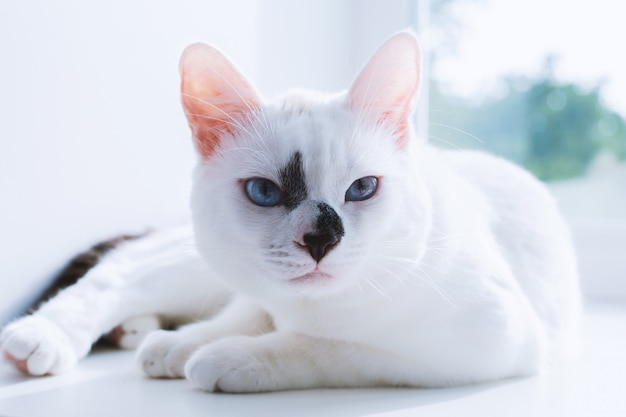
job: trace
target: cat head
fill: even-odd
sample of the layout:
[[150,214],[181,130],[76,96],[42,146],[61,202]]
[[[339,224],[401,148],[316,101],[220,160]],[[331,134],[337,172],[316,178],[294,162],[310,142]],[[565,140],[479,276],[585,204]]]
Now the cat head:
[[416,38],[410,32],[402,32],[389,39],[374,55],[360,73],[347,93],[332,95],[309,92],[293,92],[272,103],[263,103],[253,88],[223,54],[206,45],[196,44],[186,48],[181,60],[182,101],[199,159],[194,175],[192,202],[193,221],[199,251],[227,284],[242,292],[257,295],[320,295],[357,285],[370,274],[386,271],[382,256],[414,256],[422,250],[430,219],[430,204],[412,155],[413,134],[411,124],[419,85],[420,55]]

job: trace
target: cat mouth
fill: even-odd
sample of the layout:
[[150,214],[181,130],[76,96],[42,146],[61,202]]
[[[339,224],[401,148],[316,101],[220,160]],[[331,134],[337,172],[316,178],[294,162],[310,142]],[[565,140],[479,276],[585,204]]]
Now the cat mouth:
[[333,278],[332,275],[323,272],[316,269],[313,271],[298,277],[293,278],[288,281],[291,283],[312,283],[324,281],[327,281]]

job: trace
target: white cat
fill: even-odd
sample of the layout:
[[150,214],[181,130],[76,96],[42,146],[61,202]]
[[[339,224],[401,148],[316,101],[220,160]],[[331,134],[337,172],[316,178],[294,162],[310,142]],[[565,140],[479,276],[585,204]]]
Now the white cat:
[[545,187],[525,171],[499,158],[476,152],[438,150],[414,138],[411,120],[420,81],[420,52],[413,34],[403,31],[386,42],[369,61],[347,93],[333,96],[297,91],[271,104],[262,103],[252,87],[220,52],[203,44],[189,46],[181,60],[182,100],[199,156],[192,197],[193,230],[163,231],[121,246],[79,281],[32,314],[7,325],[0,338],[5,355],[20,368],[33,375],[62,372],[74,366],[101,334],[132,317],[160,314],[195,318],[196,322],[174,331],[159,330],[148,335],[138,350],[139,365],[151,377],[187,377],[194,386],[209,391],[247,392],[322,387],[408,386],[449,386],[531,374],[574,348],[580,304],[576,266],[569,233]]

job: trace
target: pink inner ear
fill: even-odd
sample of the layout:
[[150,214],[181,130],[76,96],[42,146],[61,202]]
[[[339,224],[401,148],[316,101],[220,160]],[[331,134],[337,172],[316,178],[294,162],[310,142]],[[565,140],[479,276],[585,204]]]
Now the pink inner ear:
[[410,138],[409,133],[409,118],[413,111],[406,110],[404,117],[397,117],[397,113],[392,114],[388,112],[384,113],[380,120],[380,122],[392,127],[396,136],[396,141],[402,150],[405,148]]
[[352,110],[372,118],[374,122],[390,126],[398,136],[399,145],[404,146],[408,138],[409,119],[415,108],[419,84],[420,71],[419,63],[420,55],[418,43],[414,35],[408,32],[401,32],[393,37],[383,44],[366,65],[355,81],[349,93],[349,105]]
[[181,77],[181,99],[192,133],[196,147],[202,157],[206,159],[213,155],[221,137],[226,133],[234,134],[238,129],[243,129],[242,125],[252,112],[257,112],[260,106],[258,98],[251,86],[235,68],[226,57],[216,50],[206,45],[196,44],[187,48],[183,54],[180,67]]

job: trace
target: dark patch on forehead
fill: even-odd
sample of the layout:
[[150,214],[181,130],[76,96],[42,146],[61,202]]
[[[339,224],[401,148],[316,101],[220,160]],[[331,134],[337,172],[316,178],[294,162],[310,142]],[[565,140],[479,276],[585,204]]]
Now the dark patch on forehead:
[[300,203],[306,199],[308,195],[306,185],[305,176],[302,159],[302,156],[300,152],[293,153],[293,155],[288,164],[280,170],[279,177],[284,195],[284,205],[289,210],[295,209]]

